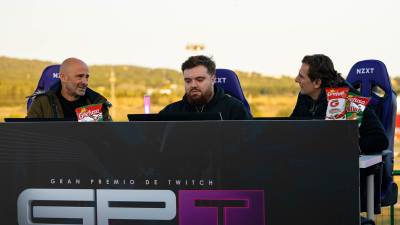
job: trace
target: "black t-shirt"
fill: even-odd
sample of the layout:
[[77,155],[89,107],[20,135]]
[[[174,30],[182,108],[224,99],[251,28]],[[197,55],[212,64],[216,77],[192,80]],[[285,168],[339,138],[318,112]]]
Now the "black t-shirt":
[[82,96],[77,100],[75,101],[69,101],[62,96],[61,92],[60,90],[57,94],[58,97],[60,101],[64,115],[64,118],[72,119],[76,121],[77,119],[75,109],[83,106],[88,105],[86,99],[86,97]]

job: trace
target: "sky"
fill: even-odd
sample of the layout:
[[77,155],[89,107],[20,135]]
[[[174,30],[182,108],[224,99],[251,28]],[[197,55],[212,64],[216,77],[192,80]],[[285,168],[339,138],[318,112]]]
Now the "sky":
[[[218,68],[226,68],[273,75],[297,75],[303,55],[320,53],[328,55],[333,61],[337,70],[346,76],[353,64],[360,60],[369,59],[379,59],[385,63],[391,76],[400,74],[400,0],[394,0],[301,0],[140,0],[0,0],[0,55],[20,58],[48,60],[58,62],[72,56],[80,58],[90,64],[124,64],[158,68],[179,69],[182,62],[190,55],[201,54],[213,56]],[[192,43],[205,45],[205,50],[197,52],[187,51],[185,46]]]

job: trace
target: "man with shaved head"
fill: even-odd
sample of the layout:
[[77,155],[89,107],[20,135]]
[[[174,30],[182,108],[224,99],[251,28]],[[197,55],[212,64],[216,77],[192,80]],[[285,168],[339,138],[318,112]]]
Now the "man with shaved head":
[[82,60],[75,58],[68,58],[62,62],[60,69],[60,81],[51,87],[49,91],[36,96],[29,110],[27,117],[30,118],[64,118],[73,120],[77,120],[77,116],[75,109],[85,106],[95,104],[103,104],[102,108],[103,120],[111,120],[108,109],[111,104],[100,94],[88,88],[89,74],[88,66]]

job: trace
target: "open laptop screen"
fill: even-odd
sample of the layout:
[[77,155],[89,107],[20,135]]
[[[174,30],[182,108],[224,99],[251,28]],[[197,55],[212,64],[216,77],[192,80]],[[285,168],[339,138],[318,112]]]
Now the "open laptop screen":
[[73,119],[63,118],[4,118],[4,121],[7,122],[46,122],[63,121],[73,121]]

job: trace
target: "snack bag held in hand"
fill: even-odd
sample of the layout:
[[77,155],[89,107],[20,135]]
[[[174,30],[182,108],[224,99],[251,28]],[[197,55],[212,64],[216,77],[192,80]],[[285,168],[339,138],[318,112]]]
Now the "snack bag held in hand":
[[337,88],[326,88],[326,91],[328,103],[326,114],[326,120],[345,120],[346,118],[346,102],[349,90],[349,88],[345,87],[341,87]]
[[103,121],[102,108],[103,104],[92,104],[94,105],[89,105],[77,108],[75,110],[78,120],[78,122],[94,122]]
[[350,92],[348,96],[347,104],[346,109],[347,113],[346,114],[347,120],[357,120],[359,127],[361,123],[364,111],[368,104],[370,100],[370,98],[356,95],[356,94]]

